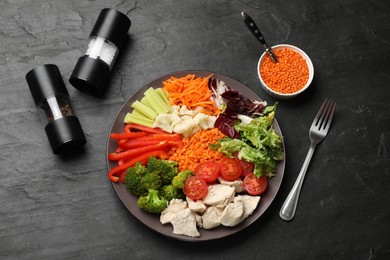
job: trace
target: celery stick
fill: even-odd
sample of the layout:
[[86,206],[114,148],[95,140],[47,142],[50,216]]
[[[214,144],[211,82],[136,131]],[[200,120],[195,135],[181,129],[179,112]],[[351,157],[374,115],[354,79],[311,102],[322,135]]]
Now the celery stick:
[[145,117],[143,114],[136,109],[133,109],[132,113],[131,111],[131,114],[140,116],[144,116]]
[[[159,90],[154,89],[153,95],[154,95],[156,99],[160,100],[160,101],[162,104],[164,108],[167,112],[165,113],[169,112],[169,111],[171,107],[171,105],[170,105],[168,100],[165,100],[165,98],[167,98],[164,94],[164,93],[159,94]],[[161,91],[161,88],[160,89]]]
[[151,104],[152,105],[154,110],[155,110],[160,114],[168,113],[170,109],[165,103],[165,102],[157,93],[154,89],[154,88],[151,87],[146,91],[144,95],[148,100],[149,104]]
[[155,90],[165,102],[170,109],[172,105],[171,105],[165,90],[162,89],[162,88],[159,88],[155,89]]
[[146,126],[150,127],[153,127],[154,121],[144,116],[135,115],[130,113],[127,113],[124,119],[124,123],[132,123]]
[[166,113],[164,108],[158,100],[156,100],[153,94],[154,92],[153,88],[149,88],[144,94],[145,98],[149,101],[146,101],[151,105],[150,108],[151,108],[157,112],[158,114],[162,114]]
[[138,100],[134,102],[133,103],[131,106],[150,119],[154,120],[154,119],[158,114],[153,110],[147,106],[143,104],[139,101]]
[[149,103],[147,98],[145,97],[143,97],[140,101],[141,103],[145,105],[154,110],[151,104]]
[[156,120],[153,119],[153,120],[147,117],[138,110],[137,109],[133,109],[133,110],[130,114],[136,117],[137,118],[142,118],[147,121],[151,121],[152,123]]

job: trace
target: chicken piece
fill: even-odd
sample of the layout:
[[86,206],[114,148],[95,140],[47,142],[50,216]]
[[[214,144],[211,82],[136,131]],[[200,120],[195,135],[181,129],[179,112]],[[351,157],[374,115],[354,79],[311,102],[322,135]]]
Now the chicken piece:
[[173,232],[174,234],[190,236],[191,237],[199,237],[200,235],[199,231],[197,230],[196,223],[195,214],[188,208],[185,209],[176,213],[175,217],[172,219],[171,223],[173,226]]
[[242,217],[242,221],[243,220],[252,214],[255,209],[256,209],[261,197],[259,196],[241,195],[238,196],[242,197],[243,202],[244,212]]
[[186,199],[188,204],[188,206],[193,212],[198,213],[203,213],[206,209],[206,205],[201,200],[195,201],[187,197]]
[[222,184],[234,187],[235,188],[235,192],[238,193],[242,192],[244,190],[243,186],[243,182],[242,180],[228,181],[222,178],[223,177],[218,177],[219,182]]
[[172,199],[169,204],[167,208],[163,210],[160,216],[160,221],[162,224],[166,224],[171,222],[174,218],[177,212],[181,211],[187,208],[187,202],[182,200],[183,199]]
[[208,207],[202,216],[203,228],[206,229],[211,229],[220,225],[221,224],[220,220],[222,213],[222,209],[220,209],[215,206],[210,206],[212,207]]
[[196,222],[196,226],[200,228],[203,228],[203,223],[202,216],[196,213],[194,213],[195,218]]
[[222,213],[220,221],[222,225],[230,227],[234,226],[238,224],[242,221],[242,217],[244,212],[243,204],[243,200],[241,196],[236,196],[238,197],[235,197],[233,202],[227,205]]
[[218,205],[223,205],[223,207],[229,203],[234,197],[235,193],[235,191],[234,187],[229,186],[220,184],[215,184],[217,185],[210,185],[208,188],[208,192],[207,196],[203,199],[204,204],[213,206]]
[[[235,193],[236,192],[232,193],[232,195],[223,202],[217,205],[215,205],[216,207],[221,209],[222,211],[229,203],[233,202],[233,201],[235,197]],[[233,186],[232,188],[234,188]]]

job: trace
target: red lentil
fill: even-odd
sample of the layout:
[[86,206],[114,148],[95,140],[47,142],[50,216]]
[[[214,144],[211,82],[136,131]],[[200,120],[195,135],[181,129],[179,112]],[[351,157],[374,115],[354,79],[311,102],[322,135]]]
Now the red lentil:
[[221,138],[227,137],[217,128],[213,128],[211,129],[198,131],[195,134],[188,138],[182,138],[183,146],[177,148],[172,148],[169,153],[170,155],[169,160],[177,161],[179,165],[179,170],[182,171],[186,169],[194,171],[196,166],[201,162],[210,161],[219,161],[225,156],[217,151],[212,150],[208,145],[212,143],[216,143]]
[[268,87],[276,92],[284,94],[291,94],[296,92],[302,89],[307,82],[309,77],[309,69],[307,64],[305,60],[302,55],[295,51],[287,48],[280,49],[272,50],[276,56],[278,61],[277,63],[273,62],[269,55],[266,55],[260,67],[260,73],[262,78],[264,82]]

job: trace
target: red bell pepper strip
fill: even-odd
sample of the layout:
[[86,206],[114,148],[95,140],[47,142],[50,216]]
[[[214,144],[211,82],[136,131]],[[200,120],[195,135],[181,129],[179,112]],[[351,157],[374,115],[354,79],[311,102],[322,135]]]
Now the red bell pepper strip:
[[[150,135],[140,138],[139,139],[139,140],[146,141],[152,140],[157,141],[178,141],[182,139],[182,135],[178,134],[150,134]],[[138,139],[133,139],[136,140]]]
[[132,130],[128,127],[127,126],[126,124],[124,127],[124,132],[126,133],[130,133],[131,131]]
[[125,151],[128,150],[126,147],[118,146],[120,147],[117,147],[115,151],[116,153],[120,153]]
[[121,165],[127,162],[127,160],[125,159],[121,159],[119,160],[118,161],[118,165]]
[[147,153],[142,154],[121,165],[119,165],[113,168],[109,171],[108,176],[111,181],[115,183],[119,181],[120,177],[116,176],[119,174],[124,170],[132,166],[137,162],[141,162],[148,159],[150,156],[154,156],[164,160],[168,159],[169,156],[165,151],[161,150],[155,150]]
[[183,143],[180,139],[179,141],[168,141],[168,143],[170,146],[179,147],[183,145]]
[[[140,140],[136,139],[126,140],[122,140],[125,142],[118,142],[119,147],[120,147],[125,150],[128,149],[132,149],[145,146],[157,144],[161,142],[160,140],[149,140],[143,141],[145,140]],[[182,145],[183,144],[181,140],[177,141],[168,141],[169,146],[173,146],[177,147]],[[141,139],[143,138],[138,138]]]
[[125,178],[127,170],[123,170],[119,175],[119,179],[121,183],[125,183]]
[[108,159],[111,161],[117,161],[121,159],[129,158],[133,157],[138,156],[144,153],[155,150],[161,150],[169,146],[168,141],[162,141],[156,144],[155,144],[127,150],[120,153],[112,153],[108,154]]
[[120,147],[123,145],[120,145],[124,143],[128,140],[126,139],[122,139],[118,141],[118,146]]
[[161,142],[160,140],[151,140],[147,141],[141,140],[139,140],[143,138],[136,138],[138,139],[124,140],[124,142],[119,142],[118,145],[123,148],[131,149],[145,146],[157,144]]
[[140,125],[136,124],[127,124],[125,127],[125,132],[127,131],[131,131],[131,129],[134,129],[145,132],[159,134],[168,134],[168,132],[161,130],[163,129],[158,128],[154,128]]
[[135,138],[143,137],[149,134],[145,132],[126,132],[124,133],[111,133],[110,136],[112,139],[116,139],[120,140],[124,139]]

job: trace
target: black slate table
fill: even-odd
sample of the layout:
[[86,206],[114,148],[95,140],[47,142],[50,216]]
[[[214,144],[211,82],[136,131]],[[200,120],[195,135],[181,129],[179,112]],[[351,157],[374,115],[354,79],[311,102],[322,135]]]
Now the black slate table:
[[[390,5],[388,1],[373,0],[289,1],[226,1],[120,1],[2,0],[0,7],[0,259],[390,259],[390,120],[389,90],[390,70]],[[284,179],[275,199],[264,215],[248,228],[238,234],[219,240],[201,243],[183,242],[166,238],[145,227],[126,210],[118,199],[107,177],[105,150],[108,131],[117,112],[125,100],[146,83],[173,71],[192,69],[218,72],[238,80],[271,104],[277,101],[261,90],[256,71],[257,61],[263,50],[243,24],[240,14],[243,10],[256,20],[269,44],[289,43],[302,48],[312,59],[315,69],[315,78],[308,92],[290,101],[279,101],[277,119],[283,131],[287,155]],[[88,141],[83,152],[68,156],[57,156],[52,153],[25,80],[25,74],[34,67],[49,63],[56,64],[60,69],[71,97],[73,107],[81,122]],[[126,14],[132,21],[128,39],[116,63],[105,95],[99,99],[76,91],[67,81],[77,60],[85,51],[89,34],[100,10],[106,7],[114,8]],[[337,101],[337,110],[331,130],[325,141],[319,145],[311,162],[301,195],[296,216],[290,223],[279,218],[279,211],[297,176],[309,147],[308,129],[317,110],[325,97]]]

